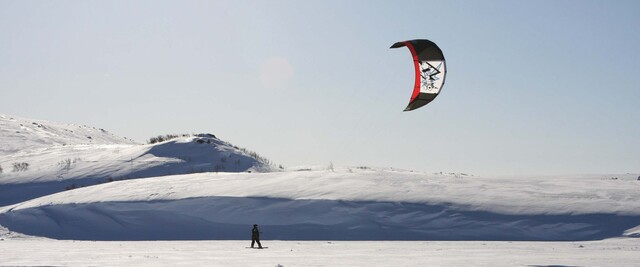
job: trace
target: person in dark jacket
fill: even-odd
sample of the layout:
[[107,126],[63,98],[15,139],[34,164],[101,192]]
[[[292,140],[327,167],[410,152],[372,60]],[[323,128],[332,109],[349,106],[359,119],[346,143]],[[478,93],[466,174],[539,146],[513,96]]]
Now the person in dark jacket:
[[251,248],[254,248],[254,244],[257,243],[259,247],[257,248],[261,249],[263,248],[260,242],[260,237],[259,239],[260,232],[257,224],[254,224],[253,226],[252,233],[252,237]]

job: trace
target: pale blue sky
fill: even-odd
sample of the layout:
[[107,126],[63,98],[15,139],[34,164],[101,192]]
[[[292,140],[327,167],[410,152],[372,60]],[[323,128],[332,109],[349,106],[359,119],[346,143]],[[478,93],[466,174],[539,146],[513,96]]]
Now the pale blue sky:
[[[235,144],[255,151],[284,166],[311,164],[360,165],[403,168],[424,171],[464,172],[478,175],[515,174],[623,173],[640,171],[640,1],[46,1],[0,1],[0,114],[91,125],[143,142],[151,136],[168,133],[209,132]],[[394,42],[418,38],[432,40],[441,46],[447,60],[448,75],[445,87],[436,101],[416,111],[402,112],[410,97],[414,76],[410,53],[407,49],[388,49]]]

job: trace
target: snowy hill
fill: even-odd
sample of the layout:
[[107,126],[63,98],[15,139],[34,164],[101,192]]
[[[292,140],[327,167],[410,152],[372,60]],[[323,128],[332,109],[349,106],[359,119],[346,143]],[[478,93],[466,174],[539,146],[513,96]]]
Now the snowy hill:
[[208,134],[182,137],[154,144],[146,145],[137,144],[124,138],[117,137],[104,130],[81,126],[2,116],[0,132],[0,166],[3,170],[0,174],[0,206],[17,203],[34,198],[79,187],[83,187],[118,180],[203,172],[236,172],[255,171],[260,172],[273,170],[269,163],[259,157]]
[[136,143],[132,140],[116,136],[103,129],[81,125],[70,124],[31,119],[22,118],[0,114],[0,155],[4,155],[37,148],[55,146],[87,144],[134,144]]
[[299,171],[264,173],[205,173],[113,182],[53,194],[0,209],[0,224],[14,232],[60,239],[109,240],[161,240],[246,239],[251,224],[257,223],[262,226],[264,239],[294,240],[589,240],[636,235],[640,220],[640,182],[636,181],[637,174],[610,176],[551,177],[519,179],[474,177],[353,168],[334,171]]

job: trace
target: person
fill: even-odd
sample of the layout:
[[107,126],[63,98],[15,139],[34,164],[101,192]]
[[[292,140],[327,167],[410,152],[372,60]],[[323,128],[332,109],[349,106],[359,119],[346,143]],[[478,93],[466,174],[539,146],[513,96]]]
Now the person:
[[254,248],[254,244],[257,243],[259,247],[257,248],[261,249],[263,248],[260,242],[260,237],[259,239],[260,232],[257,224],[254,224],[253,226],[252,233],[252,237],[251,248]]

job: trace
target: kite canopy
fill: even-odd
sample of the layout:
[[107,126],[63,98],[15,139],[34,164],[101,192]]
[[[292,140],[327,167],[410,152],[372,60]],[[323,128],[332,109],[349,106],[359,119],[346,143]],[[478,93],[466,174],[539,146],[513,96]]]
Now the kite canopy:
[[427,104],[436,98],[444,84],[446,73],[445,59],[441,50],[435,43],[425,39],[418,39],[395,43],[389,48],[397,48],[406,46],[410,51],[413,58],[415,70],[415,83],[413,92],[409,103],[404,111],[410,111],[421,107]]

